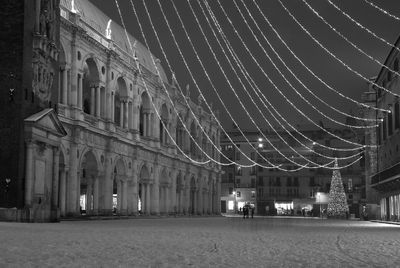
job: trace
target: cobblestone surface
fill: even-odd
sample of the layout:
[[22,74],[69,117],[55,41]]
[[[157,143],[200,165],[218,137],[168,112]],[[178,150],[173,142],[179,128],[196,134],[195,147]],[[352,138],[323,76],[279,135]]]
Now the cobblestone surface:
[[307,219],[279,219],[261,218],[249,219],[217,217],[207,218],[177,218],[86,221],[72,221],[50,224],[0,223],[0,267],[190,267],[349,267],[400,267],[400,226],[371,222]]

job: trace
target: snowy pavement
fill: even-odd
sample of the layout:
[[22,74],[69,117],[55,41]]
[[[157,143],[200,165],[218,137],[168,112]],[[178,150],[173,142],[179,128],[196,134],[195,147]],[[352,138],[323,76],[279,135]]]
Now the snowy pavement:
[[262,218],[249,219],[220,217],[188,218],[135,219],[91,221],[67,221],[59,223],[37,224],[0,222],[0,267],[400,267],[400,226],[371,222],[330,220],[317,220],[282,218],[278,219]]

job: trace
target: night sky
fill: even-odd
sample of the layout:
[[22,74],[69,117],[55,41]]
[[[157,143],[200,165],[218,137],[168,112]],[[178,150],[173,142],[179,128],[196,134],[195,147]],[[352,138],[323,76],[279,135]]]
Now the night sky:
[[[271,23],[300,59],[319,76],[331,86],[345,95],[361,102],[361,93],[367,90],[366,82],[348,70],[330,56],[308,37],[281,6],[278,0],[258,0],[257,3]],[[282,0],[282,2],[303,25],[328,49],[347,64],[367,78],[376,76],[381,68],[378,64],[360,53],[330,29],[300,0]],[[190,9],[187,1],[183,0],[174,1],[198,53],[219,94],[242,129],[256,129],[251,122],[235,97],[213,57]],[[277,92],[257,66],[235,34],[216,0],[208,0],[211,8],[233,48],[260,89],[270,102],[292,123],[310,125],[311,123],[301,115]],[[262,69],[288,98],[294,104],[317,123],[321,121],[327,126],[339,126],[323,117],[302,100],[298,96],[273,67],[242,19],[232,0],[220,0],[229,17]],[[244,1],[265,35],[283,59],[309,89],[329,104],[347,113],[357,114],[357,106],[332,92],[307,72],[285,48],[265,21],[251,0]],[[354,24],[325,0],[308,0],[309,4],[332,25],[351,41],[383,64],[391,48]],[[214,109],[219,109],[222,123],[228,129],[232,128],[232,121],[224,110],[200,65],[188,41],[170,0],[162,0],[161,2],[173,31],[193,74],[208,102],[212,102]],[[366,27],[389,42],[394,43],[399,36],[400,22],[388,17],[361,0],[345,1],[331,0],[338,6]],[[152,19],[168,58],[184,91],[187,83],[190,85],[192,99],[197,100],[198,92],[176,48],[156,0],[146,1]],[[216,55],[239,97],[261,129],[265,129],[268,125],[249,99],[215,39],[201,10],[197,0],[190,0],[195,12]],[[252,22],[241,1],[236,0],[247,20],[264,48],[298,92],[325,114],[339,121],[343,121],[343,117],[314,98],[294,79],[277,58]],[[164,57],[157,42],[141,0],[133,0],[138,12],[146,37],[150,43],[150,50],[160,59],[169,80],[171,76]],[[129,0],[118,0],[129,32],[144,43],[142,36]],[[120,21],[114,0],[91,0],[116,22]],[[374,3],[400,17],[400,1],[392,0],[381,0]],[[277,125],[254,93],[250,93],[265,116],[273,125]],[[244,77],[240,76],[248,91],[252,92]],[[233,57],[228,57],[236,67]],[[205,9],[203,0],[199,0]]]

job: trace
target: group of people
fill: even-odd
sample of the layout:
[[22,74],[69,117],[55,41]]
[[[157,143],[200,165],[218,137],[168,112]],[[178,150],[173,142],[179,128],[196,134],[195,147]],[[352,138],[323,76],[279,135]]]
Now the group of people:
[[246,205],[242,208],[239,209],[243,212],[243,219],[248,218],[249,218],[249,214],[251,213],[251,218],[255,217],[254,216],[254,212],[255,208],[248,205]]

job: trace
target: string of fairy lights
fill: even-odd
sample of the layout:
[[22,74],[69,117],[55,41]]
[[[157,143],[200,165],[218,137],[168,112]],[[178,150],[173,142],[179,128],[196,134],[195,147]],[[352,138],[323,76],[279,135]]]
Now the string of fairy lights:
[[[316,123],[309,117],[291,101],[287,98],[283,92],[276,86],[273,87],[284,97],[284,98],[292,107],[311,123],[323,131],[336,138],[346,143],[354,145],[359,146],[358,150],[364,147],[364,145],[360,144],[359,143],[347,140],[335,134],[324,128],[317,123]],[[244,40],[233,24],[232,20],[230,19],[228,15],[222,7],[222,10],[227,20],[232,27],[233,30],[237,37],[240,39],[241,43],[248,53],[253,61],[257,64],[256,65],[272,85],[274,85],[274,84],[262,67],[259,62],[255,57],[244,41]],[[221,5],[219,1],[218,2],[220,7],[222,6]],[[203,2],[207,3],[207,1],[206,0]],[[260,47],[262,47],[261,43],[260,45],[259,43]]]
[[398,76],[400,76],[400,72],[399,74],[398,71],[394,70],[388,66],[382,63],[374,57],[370,55],[350,40],[334,27],[323,17],[305,0],[301,0],[315,15],[333,31],[349,44],[362,54],[369,58],[371,60],[378,64],[381,67],[388,70],[389,71]]
[[[327,48],[306,29],[292,13],[282,2],[281,0],[277,0],[286,12],[307,35],[317,44],[332,57],[341,64],[347,69],[352,72],[359,77],[369,83],[375,87],[380,89],[397,97],[400,97],[400,95],[397,94],[385,88],[385,87],[375,83],[368,78],[364,76],[359,72],[351,67],[333,53]],[[392,111],[388,110],[386,111],[389,113]]]
[[[341,114],[347,117],[363,121],[371,121],[375,123],[375,119],[356,117],[358,116],[351,115],[342,111],[331,105],[322,99],[306,86],[302,80],[297,76],[282,58],[268,39],[261,29],[257,22],[254,18],[250,11],[247,7],[243,1],[241,1],[248,14],[251,19],[259,32],[267,43],[270,48],[274,53],[276,56],[285,67],[290,73],[308,92],[322,103],[328,107]],[[236,8],[240,13],[242,18],[245,18],[236,2],[234,2]],[[249,25],[245,19],[244,19],[247,26],[251,29]],[[365,126],[359,126],[359,125],[355,127],[357,128],[361,128]],[[348,126],[351,127],[353,126]],[[374,127],[376,126],[371,126]]]
[[[250,31],[252,35],[268,59],[280,75],[295,93],[302,99],[311,107],[321,115],[331,121],[337,124],[351,128],[375,128],[377,125],[350,125],[339,121],[327,115],[312,104],[298,91],[296,89],[293,85],[285,76],[280,69],[260,42],[258,38],[253,31],[240,9],[237,5],[235,1],[233,1],[245,24]],[[268,44],[284,65],[300,84],[309,92],[315,96],[316,96],[293,72],[286,64],[279,55],[276,51],[271,45],[267,38],[263,35]],[[338,110],[325,102],[317,96],[317,99],[328,105],[332,110],[332,108]],[[287,101],[289,100],[283,92],[283,91],[279,90]],[[218,2],[221,9],[223,9],[222,5]],[[262,71],[262,67],[258,64],[256,65],[260,67]],[[234,27],[233,24],[230,25]],[[229,20],[230,22],[233,20]],[[223,13],[226,14],[226,12]],[[237,32],[237,30],[234,31]]]
[[[172,1],[172,3],[173,5],[176,13],[177,13],[179,19],[180,19],[182,27],[185,28],[184,24],[183,24],[178,11],[176,8],[176,7]],[[320,166],[314,162],[310,161],[309,160],[305,158],[300,154],[299,156],[309,162],[315,165],[316,165]],[[276,150],[276,148],[269,140],[264,134],[263,136],[265,139],[266,137],[267,142],[271,144],[274,149]],[[213,54],[214,58],[217,62],[218,65],[221,66],[218,60],[215,56],[214,50],[213,52],[211,48],[211,51]],[[288,158],[283,154],[279,151],[278,151],[283,157],[293,163],[293,162],[295,162]],[[185,33],[188,39],[190,40],[190,37],[185,29]],[[291,148],[293,152],[298,153],[293,148],[289,146],[290,150]],[[237,96],[236,92],[235,92],[233,87],[230,89],[232,89],[235,95],[236,96]],[[206,40],[206,41],[209,47],[212,48],[211,47],[207,39]],[[258,129],[259,129],[257,125],[256,125],[254,121],[252,121]],[[202,61],[199,58],[199,60],[203,66],[203,64]],[[237,74],[235,70],[232,68],[233,71]],[[255,104],[254,100],[252,99],[251,99],[254,104]],[[193,50],[197,50],[192,46]],[[194,44],[190,41],[191,45],[192,45]],[[202,33],[204,34],[204,33],[201,28]],[[298,165],[299,165],[299,163],[295,163]],[[223,71],[223,70],[224,69],[220,70]],[[198,56],[197,52],[196,53]],[[243,107],[242,103],[241,104]]]
[[[255,0],[253,0],[253,2],[259,13],[263,19],[272,30],[277,37],[284,46],[297,61],[315,78],[328,89],[335,93],[341,97],[358,105],[364,108],[384,112],[390,112],[389,110],[381,108],[368,105],[364,103],[360,102],[345,95],[341,92],[330,85],[316,74],[312,69],[307,66],[304,62],[293,50],[281,36],[279,33],[270,21],[265,15],[264,13]],[[241,0],[243,5],[247,7],[245,1]]]
[[367,0],[363,0],[363,1],[376,9],[386,15],[396,20],[400,21],[400,18],[398,16],[394,15],[388,11],[378,6],[371,1]]
[[[260,97],[256,91],[260,92],[259,88],[252,78],[250,77],[248,72],[245,69],[235,53],[225,39],[224,41],[227,46],[231,55],[234,60],[249,84],[260,99]],[[313,152],[322,157],[330,159],[336,159],[333,157],[323,155],[315,151],[310,147],[303,143],[298,139],[289,131],[286,128],[275,116],[264,102],[262,102],[264,106],[273,117],[289,135],[307,149]],[[223,47],[219,41],[214,31],[209,22],[207,16],[206,18],[215,38],[229,62],[229,56],[227,56],[225,51]],[[262,96],[268,104],[278,115],[284,121],[285,121],[284,117],[277,110],[267,98],[263,94]],[[318,144],[300,132],[292,126],[293,130],[294,130],[305,138],[313,144]],[[283,139],[273,126],[270,124],[271,129],[276,133],[276,135]],[[354,157],[354,156],[343,157],[339,157],[339,159],[348,159]],[[189,0],[188,2],[191,10],[194,12]],[[203,14],[205,15],[204,10],[200,5]],[[204,30],[203,32],[202,26],[200,29],[204,36]],[[197,16],[193,13],[195,17],[196,21],[198,21]],[[237,72],[233,69],[237,77],[238,76]],[[224,34],[220,31],[220,32],[224,39]],[[289,122],[286,121],[287,124],[291,126]],[[336,148],[327,147],[327,148],[336,149]],[[319,144],[320,146],[324,146],[323,144]],[[269,123],[267,119],[267,123]],[[257,91],[255,89],[256,87]]]
[[[208,154],[204,154],[211,160],[208,161],[212,161],[218,164],[225,165],[229,165],[233,164],[237,165],[241,167],[251,167],[257,165],[261,166],[265,168],[278,168],[281,166],[279,165],[275,165],[271,163],[270,166],[265,166],[253,161],[252,159],[248,158],[252,163],[251,165],[244,165],[241,163],[230,161],[230,163],[223,163],[211,158]],[[140,30],[145,41],[146,46],[149,48],[148,42],[145,34],[143,30],[142,25],[140,21],[139,16],[137,16],[137,12],[133,2],[131,0],[131,5],[138,23],[139,25]],[[163,85],[165,91],[170,99],[172,106],[176,112],[176,108],[168,93],[168,91],[165,87],[165,85]],[[188,109],[192,112],[194,118],[197,119],[196,115],[195,114],[191,109],[190,105],[187,101],[187,105]],[[195,140],[185,126],[185,129],[193,141],[197,144]],[[218,151],[222,154],[222,153],[218,147],[214,144],[212,140],[209,141],[216,147]],[[188,158],[188,159],[194,162],[197,162],[189,157],[191,156],[186,155],[184,156]],[[178,87],[182,96],[184,96],[184,95],[178,83]],[[160,74],[157,65],[154,65],[157,71],[158,75]],[[201,146],[197,145],[202,152],[205,153],[204,152],[201,148]],[[179,115],[179,113],[178,112],[178,117],[181,121],[182,120]],[[154,61],[154,58],[150,52],[151,57]],[[240,151],[241,152],[239,147],[237,147],[238,151]],[[122,15],[119,16],[121,16],[121,20],[123,20]],[[173,137],[170,136],[171,139],[174,140]],[[175,141],[174,142],[176,146],[178,146]],[[147,88],[147,85],[145,81],[144,81],[145,84]],[[158,112],[156,116],[159,116]],[[184,124],[183,120],[181,122]],[[125,29],[127,28],[124,25]],[[168,61],[168,65],[170,66],[169,63]],[[225,157],[229,159],[229,158],[225,156]]]
[[[341,169],[352,165],[360,160],[363,156],[359,157],[347,165],[331,167],[335,159],[348,160],[363,154],[363,150],[370,145],[364,145],[341,137],[316,123],[283,93],[267,74],[244,40],[219,0],[217,2],[231,28],[250,57],[277,92],[284,98],[286,102],[311,123],[334,138],[357,147],[349,148],[339,148],[327,146],[312,140],[287,121],[272,104],[265,95],[250,74],[230,42],[207,0],[203,0],[204,10],[200,1],[197,1],[207,22],[225,57],[247,95],[263,118],[273,131],[291,151],[307,162],[299,162],[288,156],[270,140],[259,127],[239,96],[218,59],[205,33],[189,0],[187,1],[199,28],[227,84],[250,120],[267,143],[280,155],[289,162],[297,166],[297,169],[286,169],[280,164],[274,164],[262,153],[254,147],[254,143],[249,140],[225,104],[208,73],[207,69],[197,51],[173,0],[171,2],[186,37],[211,87],[228,115],[246,141],[262,161],[255,161],[239,148],[226,131],[203,94],[198,83],[195,78],[166,16],[161,2],[157,0],[164,20],[182,60],[199,94],[210,112],[213,119],[238,152],[246,158],[251,164],[245,165],[229,159],[207,133],[191,106],[175,76],[174,77],[177,87],[202,134],[216,150],[228,162],[221,162],[204,150],[191,133],[163,82],[161,84],[181,125],[193,143],[207,160],[203,161],[192,158],[190,154],[186,154],[170,132],[152,98],[149,98],[155,112],[169,138],[182,155],[196,164],[206,164],[212,162],[221,165],[236,165],[242,167],[249,167],[260,166],[266,168],[275,168],[288,172],[294,172],[306,168],[318,168]],[[265,49],[243,14],[240,8],[234,0],[236,9],[255,40],[275,69],[294,92],[314,110],[322,116],[335,123],[350,128],[363,129],[376,127],[377,119],[363,118],[348,114],[326,102],[305,85],[274,48],[259,26],[244,1],[240,0],[249,16],[265,41],[283,65],[302,87],[324,105],[341,114],[354,119],[373,123],[362,125],[351,125],[337,120],[324,113],[302,95],[283,73]],[[243,81],[230,60],[232,59],[247,83],[269,113],[282,128],[303,147],[314,154],[327,159],[333,160],[323,164],[319,164],[305,156],[290,145],[279,133],[271,123],[264,115],[259,106],[252,97]],[[313,72],[293,51],[279,34],[258,5],[256,0],[252,0],[264,19],[278,38],[301,65],[326,87],[340,96],[357,104],[362,107],[387,112],[392,111],[366,105],[350,98],[331,86]],[[351,67],[328,49],[306,29],[281,0],[277,0],[286,12],[315,43],[347,69],[376,87],[396,96],[400,96],[388,90],[383,86],[376,84]],[[361,53],[396,75],[400,75],[397,71],[386,66],[363,50],[341,33],[316,11],[306,0],[301,0],[307,7],[332,30]],[[341,157],[334,157],[322,154],[314,150],[295,137],[285,126],[285,124],[313,144],[332,150],[343,151],[358,151],[355,155]],[[117,0],[115,0],[118,11],[129,45],[146,92],[150,95],[150,90],[144,77],[134,49],[131,43],[119,5]],[[142,0],[149,21],[168,66],[170,73],[175,73],[169,61],[151,17],[149,10],[144,0]],[[328,0],[329,3],[358,26],[382,41],[393,47],[392,45],[358,22],[332,2]],[[150,46],[133,1],[130,2],[146,46],[150,51]],[[363,1],[389,16],[396,19],[396,17],[367,0]],[[149,53],[158,76],[161,77],[156,60],[153,55]],[[215,27],[227,50],[223,46],[212,27]],[[269,165],[263,165],[263,161]]]
[[[223,35],[222,31],[218,25],[217,21],[216,23],[218,29],[219,27],[218,31],[222,34],[220,35],[223,36],[224,41],[226,44],[231,53],[232,53],[231,46],[225,41],[227,41],[224,37],[224,33]],[[289,148],[293,149],[281,136],[273,127],[273,126],[270,125],[272,129],[278,137],[280,137]],[[233,59],[235,60],[242,72],[244,70],[239,66],[241,65],[239,61],[238,63],[238,59],[237,55],[231,54]],[[295,138],[298,142],[308,149],[308,150],[313,151],[311,148],[302,143],[297,139]],[[249,75],[247,71],[247,74],[244,75],[246,80]],[[225,56],[226,56],[229,63],[230,63],[229,59],[224,52]],[[350,156],[350,158],[353,157],[357,156],[359,154],[355,154],[357,155]],[[333,158],[331,158],[324,155],[325,158],[335,159]],[[215,20],[215,15],[214,17],[212,13],[210,14]],[[235,71],[236,76],[238,76],[236,72]],[[252,84],[248,81],[250,85]],[[307,158],[306,160],[310,162]],[[202,11],[203,12],[204,12],[203,8]],[[254,79],[252,82],[254,83]],[[268,124],[268,120],[266,120],[267,122]],[[294,137],[293,134],[292,137]],[[312,160],[311,163],[313,163]],[[221,47],[223,50],[222,46]],[[234,71],[233,67],[232,68]],[[258,89],[257,85],[256,86]],[[360,159],[356,160],[357,161]]]
[[[198,91],[201,97],[205,100],[205,98],[190,68],[184,55],[170,26],[160,2],[158,2],[163,15],[163,17],[174,41],[174,43],[177,48],[185,66],[189,73],[191,78],[195,85],[195,87]],[[210,82],[212,87],[217,95],[222,104],[224,105],[223,101],[211,80],[209,77],[208,73],[199,57],[197,53],[196,54],[197,58],[201,64],[202,68]],[[273,164],[266,158],[257,150],[255,152],[266,162],[270,165],[274,167],[286,171],[290,171],[287,169],[281,168],[280,165]],[[148,17],[153,30],[156,36],[158,36],[158,32],[155,28],[153,23],[149,12],[145,3],[143,3],[146,10],[146,13]],[[229,137],[228,133],[225,130],[214,113],[211,112],[212,115],[225,134]],[[238,126],[238,129],[246,141],[247,143],[251,145],[251,143],[241,129]],[[238,124],[230,113],[226,106],[223,106],[228,113],[234,123]],[[246,154],[245,157],[255,164],[264,167],[268,167],[256,162],[250,158],[250,160]],[[244,154],[240,148],[235,144],[236,149],[241,153]],[[163,48],[162,51],[163,55],[166,59],[168,58]],[[160,47],[163,47],[161,42],[159,42],[159,38],[157,38],[158,43]],[[212,111],[211,107],[205,102],[209,110]],[[229,138],[232,143],[233,141]],[[171,66],[167,63],[169,67]]]

